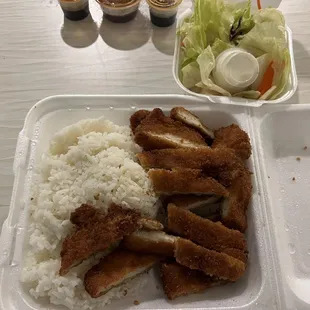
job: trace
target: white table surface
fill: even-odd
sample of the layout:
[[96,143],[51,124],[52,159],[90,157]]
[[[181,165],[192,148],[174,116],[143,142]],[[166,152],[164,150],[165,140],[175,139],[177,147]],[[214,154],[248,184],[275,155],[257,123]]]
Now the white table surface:
[[[100,8],[93,0],[91,6],[92,17],[80,23],[65,21],[56,0],[0,0],[0,6],[0,165],[0,225],[5,220],[9,207],[13,181],[12,166],[17,136],[23,125],[24,118],[32,105],[45,97],[58,94],[127,94],[182,93],[174,81],[172,75],[172,60],[175,32],[175,27],[163,28],[153,27],[149,21],[147,6],[144,2],[135,21],[119,26],[103,20]],[[310,0],[273,0],[285,14],[287,23],[293,32],[295,57],[299,83],[298,91],[289,102],[296,103],[310,103]],[[180,8],[181,12],[191,5],[189,0],[184,0]],[[269,0],[262,0],[264,6]]]

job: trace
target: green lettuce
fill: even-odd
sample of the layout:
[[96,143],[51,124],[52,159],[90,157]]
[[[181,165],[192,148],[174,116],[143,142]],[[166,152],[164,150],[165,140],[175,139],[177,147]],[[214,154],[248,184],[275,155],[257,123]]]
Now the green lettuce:
[[[222,0],[196,0],[195,2],[193,14],[184,20],[178,31],[182,43],[181,48],[180,79],[185,87],[201,93],[243,97],[251,99],[275,99],[279,97],[285,88],[289,78],[290,70],[290,57],[286,37],[284,17],[280,11],[270,8],[260,10],[252,14],[251,9],[251,0],[240,3],[226,3]],[[239,93],[233,94],[215,84],[212,73],[216,63],[216,59],[222,52],[233,47],[237,47],[248,51],[258,59],[260,70],[258,79],[247,89]],[[266,69],[271,63],[274,72],[272,86],[265,94],[261,94],[258,90],[263,80]]]

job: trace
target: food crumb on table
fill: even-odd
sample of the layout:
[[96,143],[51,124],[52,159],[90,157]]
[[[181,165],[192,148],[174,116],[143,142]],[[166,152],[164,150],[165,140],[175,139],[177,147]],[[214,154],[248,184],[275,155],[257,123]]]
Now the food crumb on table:
[[296,157],[296,160],[299,161],[302,159],[300,157]]
[[134,303],[134,305],[139,305],[141,303],[137,300],[135,300]]
[[268,176],[268,179],[270,179],[270,176]]
[[297,179],[294,177],[291,179],[294,181]]
[[306,150],[309,148],[306,146],[305,145],[303,149]]

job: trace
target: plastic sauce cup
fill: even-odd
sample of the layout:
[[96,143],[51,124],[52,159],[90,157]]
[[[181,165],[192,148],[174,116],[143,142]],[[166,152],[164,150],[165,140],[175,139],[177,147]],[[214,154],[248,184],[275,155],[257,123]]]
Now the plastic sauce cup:
[[124,23],[134,19],[137,14],[140,2],[140,0],[97,0],[101,7],[105,17],[109,20],[116,23]]
[[238,48],[231,48],[221,53],[217,58],[215,67],[212,73],[216,84],[221,87],[233,94],[244,90],[248,88],[257,79],[259,72],[259,65],[257,59],[253,55],[242,49]]
[[150,17],[153,24],[159,27],[166,27],[171,26],[175,22],[178,9],[178,6],[181,4],[182,0],[147,0],[148,6],[149,4],[150,13]]
[[64,13],[65,17],[69,19],[70,20],[76,21],[81,20],[85,18],[89,15],[89,1],[87,0],[58,0],[59,3]]

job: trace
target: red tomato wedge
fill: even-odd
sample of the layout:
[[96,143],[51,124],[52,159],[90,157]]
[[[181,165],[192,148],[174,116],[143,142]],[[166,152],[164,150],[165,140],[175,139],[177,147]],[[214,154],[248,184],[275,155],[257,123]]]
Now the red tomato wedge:
[[262,95],[268,91],[272,86],[274,76],[273,61],[271,61],[266,70],[264,74],[260,86],[259,84],[258,90],[261,94]]

